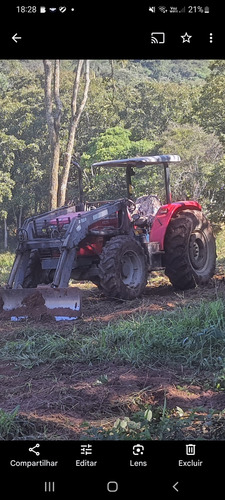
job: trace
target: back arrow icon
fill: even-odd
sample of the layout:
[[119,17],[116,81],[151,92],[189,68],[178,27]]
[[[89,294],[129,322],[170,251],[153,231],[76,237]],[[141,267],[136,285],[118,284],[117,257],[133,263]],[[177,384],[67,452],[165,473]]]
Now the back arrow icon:
[[18,37],[17,33],[12,37],[12,39],[16,44],[20,38],[21,39],[23,38],[19,36]]
[[178,486],[179,482],[177,482],[173,485],[173,489],[177,492],[179,492],[179,490],[177,488],[177,484]]

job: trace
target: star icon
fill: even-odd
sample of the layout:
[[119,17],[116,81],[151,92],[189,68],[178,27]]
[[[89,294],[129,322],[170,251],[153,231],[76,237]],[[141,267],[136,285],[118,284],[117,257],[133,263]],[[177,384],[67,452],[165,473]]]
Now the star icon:
[[184,35],[181,35],[181,37],[183,40],[182,44],[183,43],[186,43],[184,42],[190,43],[190,39],[192,38],[192,35],[188,35],[187,31]]

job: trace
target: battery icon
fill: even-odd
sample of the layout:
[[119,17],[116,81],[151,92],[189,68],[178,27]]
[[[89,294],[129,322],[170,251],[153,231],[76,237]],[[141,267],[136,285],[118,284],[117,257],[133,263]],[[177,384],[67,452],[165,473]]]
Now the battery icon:
[[40,13],[46,13],[46,7],[44,6],[40,6]]
[[204,13],[209,13],[210,11],[209,7],[207,5],[204,9]]

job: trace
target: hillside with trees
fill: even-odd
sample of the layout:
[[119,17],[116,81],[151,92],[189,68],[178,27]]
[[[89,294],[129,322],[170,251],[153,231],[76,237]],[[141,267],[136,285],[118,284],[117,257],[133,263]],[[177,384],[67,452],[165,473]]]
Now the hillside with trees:
[[[80,109],[86,87],[86,99],[74,134],[71,152],[82,165],[84,177],[84,188],[86,199],[117,198],[119,194],[118,187],[123,188],[122,173],[101,170],[94,175],[90,168],[92,162],[129,156],[168,153],[179,154],[183,162],[177,167],[172,167],[172,187],[174,199],[197,199],[214,222],[221,222],[225,216],[225,166],[224,157],[225,127],[224,112],[225,90],[224,61],[144,60],[90,60],[88,89],[84,65],[80,73],[79,86],[75,89],[79,68],[79,60],[62,60],[59,65],[57,102],[53,78],[51,85],[53,96],[51,105],[52,119],[56,119],[60,104],[60,127],[58,131],[58,139],[60,147],[58,162],[58,181],[61,185],[65,174],[66,154],[73,120],[71,112],[74,92],[77,92],[76,110]],[[1,239],[5,241],[5,247],[13,244],[17,229],[26,217],[50,208],[50,181],[52,169],[52,155],[46,111],[46,82],[43,62],[27,60],[0,61],[0,217]],[[135,192],[136,196],[150,192],[163,196],[161,178],[156,172],[149,173],[144,179],[136,178]],[[77,171],[71,166],[68,171],[65,193],[65,203],[78,200]]]

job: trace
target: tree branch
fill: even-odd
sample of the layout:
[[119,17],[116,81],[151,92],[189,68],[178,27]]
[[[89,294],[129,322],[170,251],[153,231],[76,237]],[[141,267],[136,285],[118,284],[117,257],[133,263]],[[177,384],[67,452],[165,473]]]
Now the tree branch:
[[79,60],[78,63],[77,68],[75,81],[74,82],[72,99],[71,104],[71,114],[72,118],[75,116],[77,107],[77,100],[80,82],[82,68],[83,66],[84,60]]
[[55,60],[54,71],[54,97],[56,105],[55,119],[54,122],[55,129],[57,134],[59,133],[61,117],[63,108],[62,103],[60,97],[60,90],[59,92],[60,84],[60,62],[59,60]]

